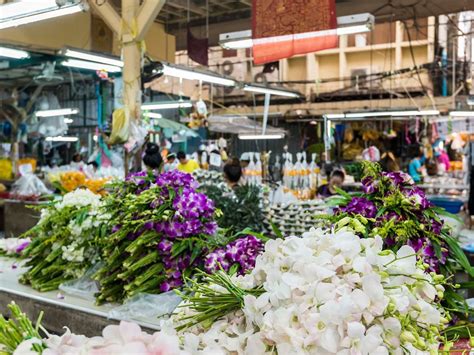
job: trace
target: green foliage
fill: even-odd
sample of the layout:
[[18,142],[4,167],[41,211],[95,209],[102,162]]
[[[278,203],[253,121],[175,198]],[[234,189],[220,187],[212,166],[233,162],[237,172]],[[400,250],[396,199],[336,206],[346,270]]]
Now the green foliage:
[[222,212],[221,216],[216,219],[220,228],[230,228],[234,231],[240,231],[247,228],[258,232],[264,230],[264,217],[262,209],[262,201],[260,188],[255,185],[246,185],[238,186],[233,190],[228,189],[225,185],[213,186],[206,186],[201,189],[215,204],[218,209]]

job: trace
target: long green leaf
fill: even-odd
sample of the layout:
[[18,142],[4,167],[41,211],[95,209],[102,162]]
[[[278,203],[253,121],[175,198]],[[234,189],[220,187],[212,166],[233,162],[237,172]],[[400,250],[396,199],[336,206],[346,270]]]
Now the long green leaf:
[[450,236],[445,236],[445,240],[447,243],[449,247],[450,252],[453,256],[464,269],[471,277],[474,277],[474,268],[472,268],[468,259],[456,240]]

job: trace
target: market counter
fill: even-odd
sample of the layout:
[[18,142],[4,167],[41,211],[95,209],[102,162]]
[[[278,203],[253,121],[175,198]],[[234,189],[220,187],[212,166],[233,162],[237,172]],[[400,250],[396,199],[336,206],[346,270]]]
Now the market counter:
[[[118,320],[108,319],[108,312],[118,305],[107,304],[100,306],[96,306],[92,301],[65,294],[64,297],[58,297],[58,292],[56,291],[41,293],[34,290],[28,286],[23,285],[18,282],[18,278],[26,270],[21,267],[15,267],[15,259],[0,257],[0,314],[8,314],[7,306],[11,301],[15,301],[20,307],[31,319],[36,320],[40,312],[44,310],[44,316],[42,322],[43,325],[48,331],[59,334],[65,333],[63,327],[66,326],[74,333],[79,334],[83,334],[90,337],[99,335],[106,326],[112,324],[118,324]],[[141,325],[145,331],[153,332],[159,329],[159,319],[150,319],[149,322],[138,321],[133,320]]]

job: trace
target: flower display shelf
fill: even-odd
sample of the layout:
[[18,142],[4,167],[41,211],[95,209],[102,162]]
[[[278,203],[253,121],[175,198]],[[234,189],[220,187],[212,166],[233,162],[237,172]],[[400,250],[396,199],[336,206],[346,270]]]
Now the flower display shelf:
[[[37,319],[40,311],[44,311],[43,324],[48,331],[59,334],[64,332],[63,326],[69,327],[71,331],[77,334],[83,334],[87,336],[95,336],[101,333],[102,329],[109,324],[119,324],[118,320],[108,318],[109,311],[113,309],[116,305],[110,304],[106,304],[99,306],[95,305],[94,301],[83,299],[70,295],[61,295],[56,291],[39,293],[28,286],[23,285],[18,282],[18,277],[26,270],[20,266],[16,267],[13,259],[0,257],[0,313],[7,314],[7,305],[14,300],[31,319]],[[153,332],[159,329],[159,319],[150,319],[149,322],[135,322],[140,324],[145,331]]]

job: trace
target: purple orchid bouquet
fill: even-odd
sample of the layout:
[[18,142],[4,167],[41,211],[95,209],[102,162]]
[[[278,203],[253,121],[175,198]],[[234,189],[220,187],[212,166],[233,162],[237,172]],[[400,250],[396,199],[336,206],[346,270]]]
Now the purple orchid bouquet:
[[[97,302],[119,302],[138,293],[161,293],[180,287],[185,279],[192,277],[197,269],[206,269],[211,271],[210,260],[221,250],[225,251],[228,264],[239,264],[238,270],[246,270],[255,263],[256,253],[261,250],[259,243],[250,237],[235,240],[218,234],[215,219],[219,213],[214,204],[206,195],[197,191],[198,185],[191,175],[175,170],[158,175],[152,172],[142,172],[129,175],[125,181],[115,184],[114,191],[104,198],[105,202],[104,212],[111,215],[107,233],[102,233],[99,237],[103,252],[102,260],[104,264],[94,277],[100,284],[100,290],[97,296]],[[224,259],[216,259],[216,263],[221,261],[225,265]],[[226,246],[230,240],[234,240],[230,245]]]
[[[470,276],[474,276],[474,270],[460,247],[458,242],[451,234],[450,228],[442,220],[441,215],[450,215],[446,211],[431,204],[423,190],[416,186],[409,175],[402,172],[382,172],[380,166],[375,163],[365,162],[362,183],[362,193],[350,195],[340,190],[340,196],[331,201],[335,207],[333,216],[324,216],[337,231],[343,228],[349,228],[356,232],[360,237],[370,237],[381,236],[384,241],[385,247],[396,251],[404,245],[409,245],[416,251],[420,261],[425,265],[427,272],[435,272],[450,277],[460,270],[467,272]],[[458,309],[463,302],[453,291],[450,298],[454,303],[452,307]]]

